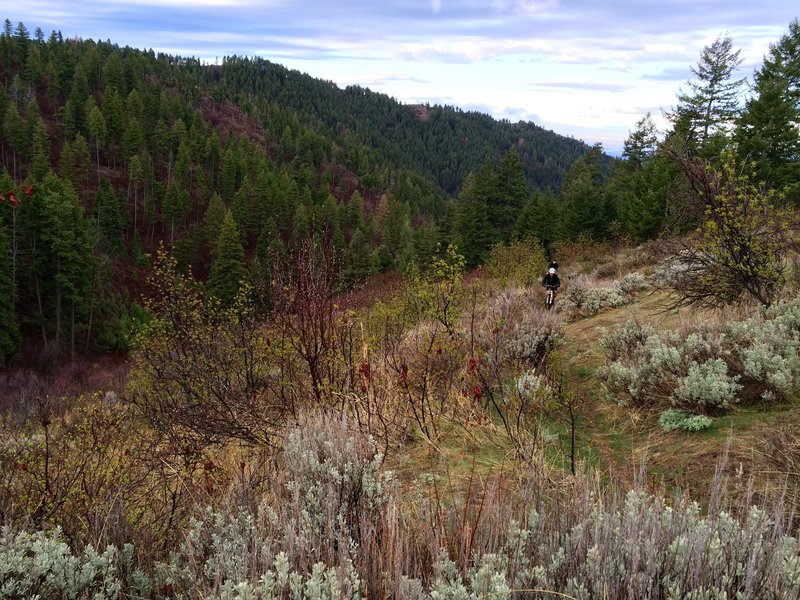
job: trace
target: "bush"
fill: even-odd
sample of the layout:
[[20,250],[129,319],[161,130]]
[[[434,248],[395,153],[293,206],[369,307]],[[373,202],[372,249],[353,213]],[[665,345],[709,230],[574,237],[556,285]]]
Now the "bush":
[[763,400],[792,399],[800,390],[800,297],[790,302],[774,305],[759,316],[741,321],[732,320],[716,327],[704,325],[682,334],[674,333],[656,334],[653,329],[631,321],[619,329],[603,336],[602,343],[609,362],[599,371],[609,391],[622,401],[637,404],[662,401],[698,410],[713,408],[726,409],[743,399],[743,393],[760,395]]
[[637,292],[648,287],[647,280],[642,274],[634,272],[608,285],[602,285],[595,279],[585,276],[579,276],[569,281],[557,305],[562,311],[571,316],[584,315],[593,315],[607,308],[615,308],[630,303]]
[[669,409],[662,412],[659,417],[658,421],[664,432],[669,432],[679,430],[690,432],[695,432],[704,431],[710,429],[714,421],[708,417],[701,415],[693,415],[685,411],[673,409]]
[[729,376],[727,365],[719,356],[727,356],[720,333],[710,330],[698,330],[683,337],[677,334],[657,335],[652,328],[642,326],[633,320],[618,330],[605,335],[601,342],[610,362],[599,369],[598,374],[603,378],[607,390],[621,402],[641,405],[652,402],[662,402],[701,410],[708,409],[726,408],[738,400],[737,394],[742,388],[737,382],[738,375]]
[[534,237],[521,241],[513,241],[506,244],[496,244],[491,250],[490,255],[486,262],[486,266],[491,276],[499,280],[501,284],[505,285],[509,284],[521,286],[536,286],[544,274],[544,266],[546,261],[541,244]]
[[[80,555],[74,555],[65,541],[59,528],[50,533],[39,531],[34,533],[16,532],[6,525],[0,536],[0,598],[90,599],[94,600],[117,599],[124,589],[123,578],[126,574],[117,567],[130,567],[133,548],[128,544],[121,553],[110,545],[101,554],[92,546],[86,546]],[[142,572],[131,568],[128,574],[129,585],[126,591],[128,597],[145,597],[149,595],[150,581]]]
[[701,363],[690,364],[687,375],[682,378],[674,394],[681,403],[696,406],[705,406],[728,409],[731,403],[736,401],[736,395],[743,387],[737,383],[739,376],[729,377],[727,364],[720,357]]
[[158,581],[172,582],[181,590],[206,595],[212,590],[215,596],[280,598],[287,593],[299,598],[323,598],[356,597],[362,585],[361,575],[382,567],[377,557],[363,556],[379,537],[388,503],[394,492],[393,474],[381,470],[382,459],[372,438],[352,429],[349,421],[340,415],[322,413],[301,419],[300,424],[289,433],[284,451],[285,487],[279,490],[274,503],[262,502],[255,510],[236,504],[220,509],[207,508],[200,517],[192,522],[184,542],[169,564],[161,567]]
[[[293,598],[307,600],[369,597],[422,598],[509,598],[514,590],[541,590],[577,598],[796,598],[800,592],[800,545],[792,530],[792,511],[779,501],[768,510],[753,506],[753,495],[746,494],[733,503],[725,494],[725,480],[714,482],[721,495],[706,511],[681,493],[668,498],[637,488],[624,492],[612,485],[604,489],[597,477],[582,475],[572,479],[550,482],[551,473],[535,462],[522,478],[525,484],[509,493],[510,480],[496,480],[477,495],[454,493],[435,501],[409,494],[403,503],[390,502],[378,510],[388,525],[379,544],[369,545],[362,539],[342,546],[340,538],[321,538],[334,560],[303,564],[310,557],[293,524],[292,511],[280,494],[254,511],[241,506],[210,509],[190,526],[184,543],[168,563],[155,566],[150,575],[127,568],[134,549],[95,551],[89,548],[76,556],[60,538],[60,533],[13,533],[7,527],[0,538],[0,597],[93,598],[139,597],[268,599]],[[321,449],[319,460],[307,456],[288,480],[301,482],[324,463],[332,468],[321,487],[341,484],[337,465],[355,464],[371,472],[369,453],[349,449],[343,463],[337,458],[338,421],[334,421],[334,437],[318,437],[325,424],[304,441],[296,440],[302,456]],[[367,565],[379,564],[375,585],[367,585]],[[337,513],[338,500],[323,512]],[[357,489],[347,484],[342,491]]]
[[488,302],[480,318],[475,332],[477,344],[486,353],[485,364],[491,364],[499,361],[500,365],[510,360],[519,361],[527,366],[539,364],[548,352],[559,346],[564,337],[564,326],[562,317],[554,312],[542,310],[543,298],[538,288],[508,288]]

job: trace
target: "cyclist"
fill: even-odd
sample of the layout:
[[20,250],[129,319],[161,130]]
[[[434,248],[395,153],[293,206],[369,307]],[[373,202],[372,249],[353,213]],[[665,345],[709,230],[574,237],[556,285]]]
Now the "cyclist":
[[556,272],[556,268],[551,265],[547,272],[542,280],[542,286],[549,290],[552,289],[554,293],[554,296],[561,284],[560,278]]

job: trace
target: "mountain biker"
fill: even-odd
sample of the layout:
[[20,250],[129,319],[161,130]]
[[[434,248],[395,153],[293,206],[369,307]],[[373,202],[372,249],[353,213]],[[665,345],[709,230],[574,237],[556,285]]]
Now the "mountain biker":
[[557,291],[561,284],[560,279],[556,272],[556,268],[551,265],[547,272],[542,280],[542,286],[548,289],[552,289],[555,291]]

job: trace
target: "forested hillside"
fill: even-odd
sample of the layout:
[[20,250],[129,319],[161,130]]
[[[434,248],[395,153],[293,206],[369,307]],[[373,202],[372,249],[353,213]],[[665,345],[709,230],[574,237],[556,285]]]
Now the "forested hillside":
[[[482,218],[493,219],[528,202],[528,188],[557,191],[572,163],[589,149],[583,143],[553,134],[531,124],[512,124],[447,107],[411,107],[361,88],[343,89],[260,59],[226,58],[221,66],[92,40],[64,39],[60,32],[44,33],[7,20],[0,41],[0,78],[2,227],[0,231],[3,305],[7,315],[0,333],[0,355],[5,361],[19,350],[22,337],[50,353],[127,349],[132,325],[145,316],[137,305],[149,267],[148,255],[163,241],[174,253],[181,269],[208,283],[209,289],[228,302],[239,286],[239,276],[249,280],[260,303],[266,306],[271,270],[309,236],[332,246],[343,290],[373,273],[429,263],[436,251],[455,239],[471,238],[475,224],[463,218],[459,228],[452,227],[459,203],[451,198],[473,170],[494,178],[498,168],[506,183],[484,187]],[[507,213],[470,243],[509,240],[517,215]],[[489,248],[473,251],[475,265]]]

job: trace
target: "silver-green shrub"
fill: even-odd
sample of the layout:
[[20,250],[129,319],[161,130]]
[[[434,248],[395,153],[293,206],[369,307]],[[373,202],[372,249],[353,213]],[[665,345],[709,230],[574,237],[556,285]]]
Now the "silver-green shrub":
[[362,591],[361,569],[366,569],[362,544],[378,536],[387,505],[394,492],[394,477],[381,468],[382,458],[373,439],[353,428],[351,422],[341,414],[320,414],[300,419],[300,424],[289,433],[283,451],[285,485],[273,502],[263,501],[256,510],[234,505],[221,508],[209,508],[193,521],[178,552],[159,569],[159,583],[172,585],[188,594],[220,596],[234,598],[274,598],[283,597],[316,599],[357,597]]
[[[364,560],[381,561],[383,552],[399,552],[396,563],[384,562],[385,589],[370,592],[369,597],[391,597],[410,600],[551,597],[636,599],[647,598],[795,598],[800,596],[800,545],[792,530],[793,512],[779,501],[769,509],[753,506],[753,497],[745,494],[737,503],[724,496],[725,481],[715,482],[721,492],[707,509],[680,495],[668,499],[639,487],[624,492],[613,486],[603,489],[598,479],[584,475],[552,483],[536,464],[513,494],[481,495],[479,512],[469,512],[476,497],[454,495],[430,507],[430,499],[412,496],[396,508],[408,512],[386,545],[348,548],[345,554],[360,555],[333,565],[320,561],[303,568],[280,546],[286,546],[287,528],[294,527],[280,503],[249,517],[247,509],[219,508],[194,522],[180,551],[155,574],[153,588],[126,589],[125,597],[229,599],[244,600],[332,600],[367,597],[359,566]],[[122,580],[114,566],[119,556],[112,548],[100,555],[89,550],[75,557],[57,533],[14,534],[7,527],[0,538],[0,593],[2,598],[121,598]],[[466,531],[462,529],[465,515],[472,515]],[[321,540],[335,547],[337,539]]]
[[[39,531],[32,533],[12,530],[9,526],[4,526],[0,535],[0,599],[38,598],[43,599],[84,599],[101,600],[118,598],[123,588],[118,568],[118,550],[110,546],[100,553],[91,546],[86,546],[81,555],[75,555],[63,539],[60,528],[50,533]],[[138,583],[146,589],[146,585],[140,574]]]
[[564,334],[564,324],[561,316],[551,311],[543,310],[543,295],[540,288],[508,288],[501,293],[488,301],[475,332],[476,345],[483,353],[483,362],[487,364],[501,366],[509,361],[518,361],[526,365],[538,365],[547,353],[561,344]]
[[593,315],[607,308],[615,308],[632,302],[636,293],[650,286],[643,275],[637,272],[632,272],[608,285],[599,285],[595,280],[583,276],[579,276],[569,281],[557,303],[558,309],[570,316],[583,315]]
[[742,400],[743,380],[750,382],[749,391],[756,390],[766,400],[781,398],[790,399],[800,392],[800,298],[771,307],[756,317],[740,321],[733,320],[716,327],[702,325],[687,333],[656,333],[653,329],[631,321],[601,339],[609,362],[599,371],[609,392],[623,403],[642,404],[664,402],[697,410],[712,408],[725,409]]
[[338,539],[343,546],[358,542],[367,529],[374,528],[389,500],[394,481],[392,474],[381,469],[382,457],[373,438],[353,431],[348,420],[341,416],[321,415],[306,420],[293,430],[288,437],[283,453],[290,501],[289,507],[294,530],[292,541],[297,545],[296,551],[313,554],[316,559],[331,558],[321,549],[327,541]]
[[560,320],[549,318],[542,313],[533,312],[521,318],[519,322],[510,325],[508,338],[505,347],[505,355],[526,364],[537,364],[552,350],[559,346],[563,340],[563,326]]
[[739,376],[729,376],[727,364],[720,358],[714,358],[701,363],[694,363],[689,366],[687,374],[681,379],[674,393],[675,397],[681,405],[700,406],[706,406],[714,408],[729,408],[731,403],[736,401],[736,395],[743,388],[738,382]]

